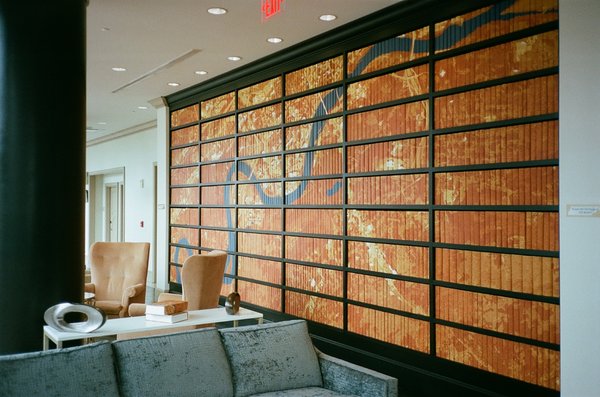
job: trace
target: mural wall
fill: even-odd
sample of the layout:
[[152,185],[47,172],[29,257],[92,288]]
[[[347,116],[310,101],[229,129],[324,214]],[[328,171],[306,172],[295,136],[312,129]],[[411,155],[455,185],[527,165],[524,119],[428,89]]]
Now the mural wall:
[[378,340],[558,391],[559,387],[558,98],[558,5],[556,0],[505,1],[367,46],[346,51],[334,57],[198,103],[171,113],[170,249],[170,282],[180,284],[180,267],[189,255],[213,249],[226,250],[229,254],[222,294],[238,290],[242,301]]

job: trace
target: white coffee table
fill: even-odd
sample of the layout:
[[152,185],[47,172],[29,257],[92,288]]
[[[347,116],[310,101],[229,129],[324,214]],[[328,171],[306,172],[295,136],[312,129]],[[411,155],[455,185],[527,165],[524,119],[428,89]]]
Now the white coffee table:
[[100,328],[90,333],[70,332],[60,331],[47,325],[43,327],[43,350],[49,350],[49,341],[55,342],[57,348],[61,348],[64,341],[89,339],[126,334],[157,330],[163,330],[168,329],[175,330],[182,328],[191,326],[217,323],[232,322],[235,328],[240,320],[257,320],[260,325],[263,320],[263,314],[244,308],[240,308],[238,313],[233,315],[227,314],[224,307],[220,307],[215,309],[197,310],[188,312],[188,320],[175,323],[166,323],[147,321],[144,316],[110,319]]

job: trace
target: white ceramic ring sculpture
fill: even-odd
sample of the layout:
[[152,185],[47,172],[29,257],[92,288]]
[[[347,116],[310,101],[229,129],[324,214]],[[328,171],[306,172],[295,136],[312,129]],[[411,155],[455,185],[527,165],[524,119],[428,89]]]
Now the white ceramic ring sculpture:
[[[87,305],[75,303],[61,303],[51,307],[44,312],[44,321],[50,326],[60,331],[89,333],[101,327],[106,322],[106,316],[104,312],[97,308]],[[86,321],[69,323],[65,320],[65,316],[69,313],[81,313],[87,317]]]

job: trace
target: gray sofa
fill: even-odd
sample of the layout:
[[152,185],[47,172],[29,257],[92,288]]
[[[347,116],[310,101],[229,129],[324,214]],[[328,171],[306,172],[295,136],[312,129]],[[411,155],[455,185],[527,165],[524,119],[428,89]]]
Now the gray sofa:
[[237,396],[291,396],[314,397],[347,396],[397,396],[397,379],[349,363],[321,353],[314,348],[303,319],[282,322],[226,329],[207,328],[173,334],[110,342],[106,341],[83,346],[39,352],[0,356],[0,396],[28,397],[35,396],[145,396]]

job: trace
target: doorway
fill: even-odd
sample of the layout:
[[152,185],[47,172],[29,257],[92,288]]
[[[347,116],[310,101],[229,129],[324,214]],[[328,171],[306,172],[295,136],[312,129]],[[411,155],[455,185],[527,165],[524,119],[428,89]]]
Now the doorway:
[[125,226],[124,212],[125,168],[112,169],[94,172],[89,173],[87,179],[88,201],[87,206],[88,212],[86,228],[86,255],[89,248],[94,242],[101,241],[123,241],[124,237],[124,224]]
[[112,242],[116,242],[123,241],[123,184],[119,182],[105,184],[105,217],[106,215],[105,224],[105,230],[106,232],[105,241]]

